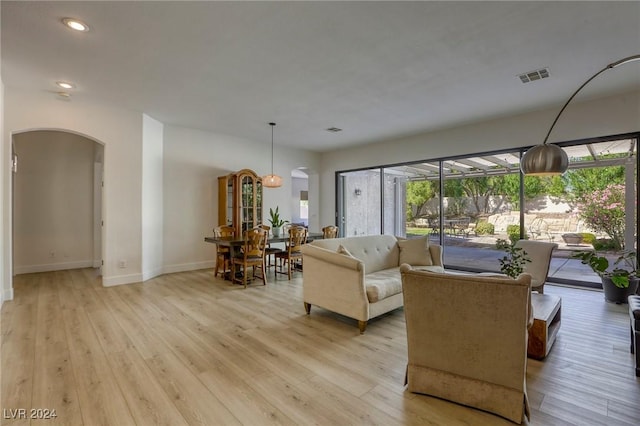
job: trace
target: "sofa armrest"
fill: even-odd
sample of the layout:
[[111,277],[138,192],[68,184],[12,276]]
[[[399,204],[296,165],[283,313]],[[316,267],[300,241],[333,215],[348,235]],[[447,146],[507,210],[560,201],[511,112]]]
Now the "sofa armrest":
[[364,278],[364,264],[359,259],[319,247],[307,244],[302,246],[304,267],[303,276],[303,299],[305,303],[321,307],[361,321],[367,321],[369,316],[369,304],[366,294]]
[[306,244],[301,247],[305,261],[309,258],[314,258],[320,260],[318,261],[334,264],[337,266],[358,271],[363,271],[364,267],[363,262],[356,258],[351,256],[347,256],[327,249],[308,244]]

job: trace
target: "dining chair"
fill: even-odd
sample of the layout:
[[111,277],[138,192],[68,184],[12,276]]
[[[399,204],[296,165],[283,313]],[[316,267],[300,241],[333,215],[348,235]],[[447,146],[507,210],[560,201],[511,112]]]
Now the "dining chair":
[[[278,271],[276,266],[276,273],[287,274],[290,281],[294,263],[299,261],[302,265],[302,255],[301,246],[306,243],[308,230],[305,227],[295,226],[288,229],[289,238],[285,245],[285,250],[275,254],[276,258],[280,260],[280,271]],[[282,272],[283,264],[287,263],[287,272]]]
[[[265,248],[266,268],[268,269],[273,266],[275,268],[276,264],[275,255],[277,253],[282,252],[282,249],[277,247],[271,247],[271,243],[267,243]],[[258,227],[267,231],[267,235],[271,229],[271,227],[267,225],[262,224],[257,226]],[[273,264],[272,262],[273,259]]]
[[[216,248],[216,260],[215,264],[214,277],[217,277],[219,271],[224,279],[226,273],[230,270],[230,249],[231,248],[217,245]],[[213,233],[215,238],[220,238],[235,237],[235,229],[230,226],[223,225],[218,227],[214,228]]]
[[[261,228],[257,227],[244,232],[244,241],[241,252],[235,255],[232,260],[232,267],[231,274],[232,280],[236,281],[236,266],[239,265],[243,268],[242,283],[246,289],[247,286],[247,279],[249,267],[253,269],[253,278],[261,278],[264,286],[266,284],[265,251],[268,235],[267,231]],[[262,277],[255,274],[255,268],[259,266],[262,272]]]
[[337,238],[339,230],[338,226],[333,225],[329,225],[322,228],[323,235],[323,239],[328,239]]

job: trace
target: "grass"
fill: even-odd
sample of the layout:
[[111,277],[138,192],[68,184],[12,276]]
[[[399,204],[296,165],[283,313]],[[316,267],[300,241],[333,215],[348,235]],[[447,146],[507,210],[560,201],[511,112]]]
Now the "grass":
[[431,230],[427,228],[407,227],[405,231],[407,235],[411,234],[412,235],[427,235],[431,234]]

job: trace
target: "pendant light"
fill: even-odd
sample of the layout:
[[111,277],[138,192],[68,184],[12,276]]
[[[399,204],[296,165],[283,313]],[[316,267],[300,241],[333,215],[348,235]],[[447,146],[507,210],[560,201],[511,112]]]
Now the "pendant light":
[[262,177],[262,183],[263,187],[272,188],[279,188],[282,184],[282,179],[280,176],[273,174],[274,152],[274,139],[273,135],[275,123],[272,122],[268,124],[271,126],[271,174]]
[[547,141],[555,125],[567,106],[580,91],[591,81],[596,77],[605,71],[635,60],[640,60],[640,55],[633,55],[614,62],[606,66],[591,77],[578,88],[565,103],[555,118],[542,144],[533,147],[524,154],[521,160],[521,170],[525,175],[540,176],[546,176],[561,175],[567,170],[569,163],[567,155],[559,146],[547,144]]

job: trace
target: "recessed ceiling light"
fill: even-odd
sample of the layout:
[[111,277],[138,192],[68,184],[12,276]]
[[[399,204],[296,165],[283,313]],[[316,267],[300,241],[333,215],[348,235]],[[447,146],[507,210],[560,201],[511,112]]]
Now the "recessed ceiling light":
[[331,127],[326,129],[329,132],[334,132],[334,133],[342,131],[342,129],[335,127]]
[[67,100],[70,100],[71,96],[72,95],[66,92],[58,92],[57,94],[59,98]]
[[58,86],[65,89],[71,89],[75,88],[75,85],[72,83],[64,81],[57,81],[56,84]]
[[61,20],[66,26],[74,30],[78,31],[85,32],[89,31],[89,26],[81,21],[73,18],[65,18]]

